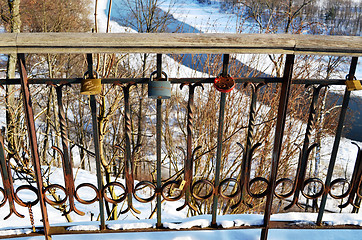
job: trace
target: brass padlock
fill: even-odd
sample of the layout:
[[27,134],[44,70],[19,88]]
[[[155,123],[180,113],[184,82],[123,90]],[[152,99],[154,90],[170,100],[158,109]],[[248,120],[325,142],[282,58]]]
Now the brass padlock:
[[81,91],[80,93],[84,95],[95,95],[100,94],[102,89],[101,80],[99,77],[98,73],[95,71],[93,72],[96,73],[96,78],[94,79],[89,77],[88,70],[84,75],[82,80],[81,81]]
[[347,87],[347,90],[350,91],[358,90],[362,90],[362,86],[360,80],[357,80],[355,76],[354,75],[353,80],[349,80],[349,75],[347,75],[346,78],[347,79],[345,83]]

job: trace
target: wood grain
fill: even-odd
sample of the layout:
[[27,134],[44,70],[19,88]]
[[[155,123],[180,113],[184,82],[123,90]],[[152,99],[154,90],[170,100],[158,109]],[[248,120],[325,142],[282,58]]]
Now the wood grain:
[[264,54],[301,54],[326,55],[362,56],[362,37],[356,36],[328,36],[306,35],[274,34],[247,34],[187,33],[107,33],[20,33],[16,34],[4,33],[0,35],[0,53],[4,54],[15,53],[107,53],[191,53],[195,54],[199,53],[236,54],[236,53],[243,54],[253,53]]

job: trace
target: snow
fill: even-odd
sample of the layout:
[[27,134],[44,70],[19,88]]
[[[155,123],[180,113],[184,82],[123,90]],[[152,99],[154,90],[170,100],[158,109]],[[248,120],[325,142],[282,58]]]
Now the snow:
[[[238,240],[238,239],[249,240],[259,240],[261,230],[257,229],[247,229],[243,230],[223,230],[175,231],[160,232],[130,233],[118,233],[96,234],[77,234],[76,237],[77,240],[94,240],[98,239],[107,240],[170,240],[229,240],[233,239]],[[269,231],[268,240],[306,240],[304,239],[313,240],[357,240],[361,238],[362,230],[347,230],[343,229],[333,230],[317,230],[301,229],[295,230],[273,229]],[[73,240],[75,237],[74,235],[55,235],[51,237],[54,240]],[[11,238],[14,240],[42,240],[45,238],[40,236],[39,237],[17,238]]]
[[113,223],[107,225],[107,228],[114,230],[125,230],[136,229],[140,229],[153,228],[155,225],[155,221],[153,220],[139,220],[135,221],[127,221],[126,223],[123,221],[119,221],[123,223],[115,223],[113,222],[119,222],[117,221],[112,221]]
[[268,238],[269,240],[286,239],[298,239],[303,240],[301,239],[316,240],[356,240],[360,239],[362,232],[362,230],[329,230],[331,229],[325,230],[318,230],[300,229],[296,229],[294,230],[270,230],[269,233]]
[[208,219],[200,219],[196,220],[190,220],[184,221],[180,223],[170,223],[166,222],[163,224],[166,228],[179,230],[181,229],[185,229],[195,227],[199,227],[203,228],[211,226],[210,225],[210,220]]
[[[107,18],[108,18],[106,14],[108,7],[108,0],[99,0],[98,3],[97,10],[98,20],[97,25],[98,23],[98,32],[101,33],[105,33],[107,28]],[[120,25],[116,22],[112,20],[111,20],[109,24],[109,32],[112,33],[121,33],[125,32],[132,33],[136,33],[136,31],[128,27],[125,27]],[[91,3],[91,8],[94,9],[94,0],[91,0],[92,4]]]
[[28,228],[30,229],[14,229],[4,230],[0,230],[0,236],[13,235],[28,234],[32,232],[32,229]]
[[[323,216],[323,221],[327,225],[335,226],[342,225],[351,225],[362,226],[362,219],[361,214],[339,213],[325,213]],[[287,213],[275,214],[271,216],[271,220],[274,221],[294,221],[300,224],[303,224],[314,225],[318,215],[318,213],[293,212],[289,212],[291,213]]]
[[79,225],[75,226],[69,227],[65,230],[70,231],[96,231],[100,230],[100,226],[98,225]]
[[160,4],[160,8],[166,12],[171,7],[175,11],[171,11],[174,18],[180,21],[190,25],[196,28],[201,32],[210,33],[218,33],[222,32],[227,33],[235,33],[237,30],[238,17],[234,14],[221,12],[218,5],[210,4],[201,4],[195,1],[191,0],[183,0],[177,1],[169,0],[165,0]]

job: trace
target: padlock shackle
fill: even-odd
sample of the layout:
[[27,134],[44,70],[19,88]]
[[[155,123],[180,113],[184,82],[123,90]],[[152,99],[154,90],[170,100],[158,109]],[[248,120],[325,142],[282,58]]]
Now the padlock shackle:
[[[350,79],[350,75],[348,73],[345,78],[347,79],[345,80],[349,80]],[[354,74],[351,80],[357,80],[356,76]]]
[[[90,78],[89,73],[90,72],[86,71],[83,76],[83,79],[89,79]],[[93,70],[93,74],[95,73],[96,74],[96,78],[94,79],[99,79],[99,75],[97,71]],[[92,80],[94,78],[94,74],[93,76],[92,74]],[[88,78],[85,77],[88,75]]]
[[[153,75],[156,75],[158,73],[157,70],[153,72],[152,72],[150,76],[150,79],[148,80],[153,81]],[[165,73],[167,72],[161,71],[161,74],[164,75],[166,80],[164,81],[168,81],[168,75]]]

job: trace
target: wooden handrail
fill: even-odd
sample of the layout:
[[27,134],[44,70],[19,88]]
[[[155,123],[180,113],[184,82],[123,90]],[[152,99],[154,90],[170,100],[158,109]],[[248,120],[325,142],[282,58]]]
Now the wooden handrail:
[[16,34],[12,33],[2,33],[0,36],[0,54],[31,53],[35,53],[39,54],[46,53],[119,53],[175,53],[179,54],[190,53],[214,53],[218,54],[235,53],[244,54],[248,53],[269,54],[300,54],[323,55],[358,56],[362,56],[362,37],[358,36],[336,36],[314,35],[269,34],[251,34],[187,33],[20,33]]

